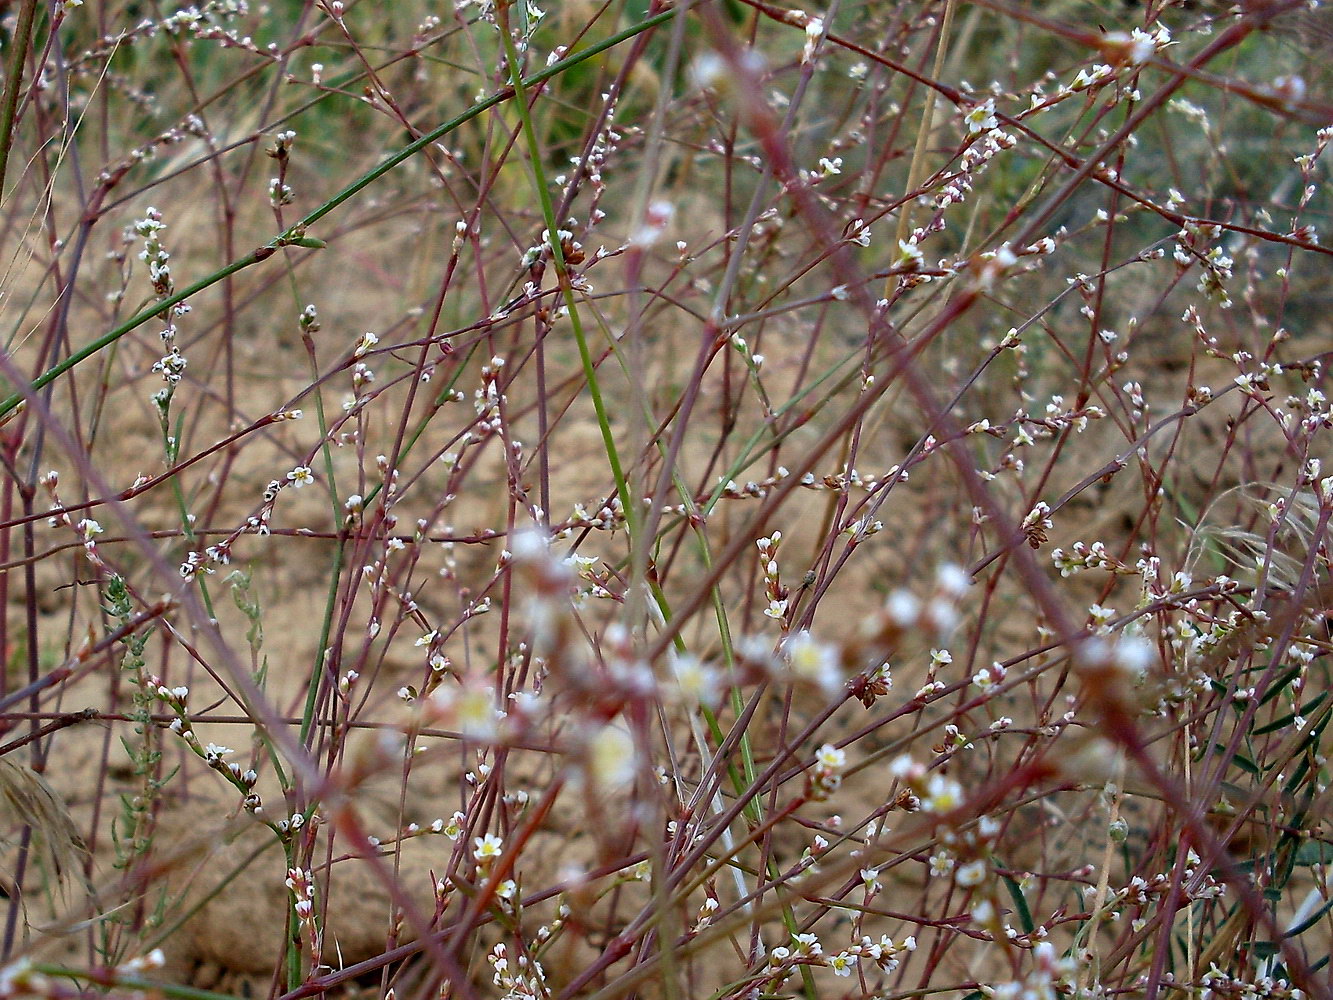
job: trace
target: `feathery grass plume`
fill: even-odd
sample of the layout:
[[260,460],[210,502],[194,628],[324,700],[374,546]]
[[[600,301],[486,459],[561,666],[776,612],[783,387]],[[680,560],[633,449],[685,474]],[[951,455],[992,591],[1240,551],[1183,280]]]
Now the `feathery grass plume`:
[[[87,853],[87,848],[64,802],[42,776],[23,764],[0,757],[0,805],[9,830],[25,825],[30,827],[50,870],[63,885],[68,876],[78,871]],[[0,841],[6,849],[14,847],[14,841],[5,836]]]
[[[1189,661],[1209,674],[1223,669],[1253,651],[1266,648],[1294,621],[1315,620],[1319,608],[1328,606],[1330,593],[1327,578],[1303,589],[1300,585],[1311,550],[1323,544],[1318,497],[1313,491],[1294,489],[1267,482],[1250,482],[1225,491],[1206,508],[1190,544],[1185,565],[1192,574],[1210,551],[1223,568],[1235,575],[1235,583],[1256,589],[1254,600],[1261,611],[1234,616],[1230,626],[1216,626],[1192,645]],[[1326,578],[1330,568],[1327,557],[1321,554],[1316,568]],[[1254,524],[1251,528],[1239,526],[1244,522]]]
[[[1205,510],[1190,545],[1186,563],[1192,573],[1207,553],[1212,552],[1245,584],[1257,583],[1260,567],[1267,584],[1288,591],[1294,590],[1299,582],[1310,549],[1317,544],[1320,519],[1318,498],[1313,491],[1293,489],[1269,482],[1250,482],[1222,492]],[[1258,527],[1277,521],[1270,544],[1268,532],[1239,526],[1236,521],[1250,520]],[[1232,516],[1232,504],[1239,506],[1242,517]]]

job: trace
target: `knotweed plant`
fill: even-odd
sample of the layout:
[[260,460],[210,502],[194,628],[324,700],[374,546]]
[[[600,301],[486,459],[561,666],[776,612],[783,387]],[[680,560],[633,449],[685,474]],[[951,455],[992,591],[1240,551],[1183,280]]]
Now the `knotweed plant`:
[[1316,1],[837,0],[797,9],[756,0],[210,1],[180,8],[120,0],[17,0],[1,10],[0,203],[6,262],[0,273],[0,806],[0,998],[116,996],[536,1000],[844,998],[1301,1000],[1332,997],[1333,859],[1329,781],[1333,478],[1328,377],[1329,17]]

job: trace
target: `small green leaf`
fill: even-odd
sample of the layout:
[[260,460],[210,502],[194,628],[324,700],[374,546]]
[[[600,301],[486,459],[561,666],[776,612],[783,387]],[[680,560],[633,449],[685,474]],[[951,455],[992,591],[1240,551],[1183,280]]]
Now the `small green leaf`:
[[1300,923],[1290,928],[1284,933],[1284,937],[1291,938],[1298,936],[1321,921],[1326,913],[1333,907],[1333,899],[1321,906]]
[[1277,954],[1280,946],[1275,942],[1269,941],[1253,941],[1251,947],[1258,958],[1269,958]]
[[1019,884],[1013,877],[1006,875],[1002,876],[1014,904],[1021,925],[1025,934],[1032,934],[1036,929],[1025,897]]
[[1254,730],[1255,735],[1264,735],[1290,726],[1297,714],[1309,718],[1328,696],[1328,692],[1323,692],[1300,707],[1299,711],[1288,713],[1263,726],[1259,727]]
[[[1260,768],[1252,761],[1238,752],[1232,756],[1232,762],[1242,770],[1252,775],[1257,776],[1261,774]],[[1223,748],[1217,746],[1216,750],[1219,754],[1224,752]]]
[[1281,693],[1300,673],[1301,666],[1294,666],[1275,679],[1259,702],[1261,706],[1266,704]]

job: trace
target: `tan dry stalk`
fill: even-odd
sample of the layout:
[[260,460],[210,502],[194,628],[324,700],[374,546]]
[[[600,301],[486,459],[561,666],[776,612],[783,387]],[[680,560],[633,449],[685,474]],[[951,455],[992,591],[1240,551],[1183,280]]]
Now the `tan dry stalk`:
[[[919,187],[926,172],[926,154],[930,135],[933,130],[933,116],[937,93],[934,88],[927,88],[922,113],[922,118],[914,149],[904,194],[909,195]],[[944,70],[955,8],[957,0],[946,0],[944,16],[940,31],[931,78],[937,81]],[[896,236],[898,242],[906,242],[911,235],[914,199],[909,197],[903,204]],[[892,292],[893,276],[890,276],[886,296]]]

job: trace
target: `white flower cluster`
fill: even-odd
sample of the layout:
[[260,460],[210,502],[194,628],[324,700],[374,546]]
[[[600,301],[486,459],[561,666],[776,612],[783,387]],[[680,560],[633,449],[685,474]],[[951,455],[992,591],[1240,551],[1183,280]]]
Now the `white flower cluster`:
[[[144,240],[144,247],[138,256],[147,264],[154,293],[161,300],[174,295],[175,287],[170,266],[170,254],[160,240],[160,233],[167,228],[157,208],[148,207],[143,218],[134,222],[133,231]],[[175,320],[189,312],[189,307],[183,303],[175,303],[164,315],[164,325],[159,335],[166,352],[152,367],[153,373],[160,374],[167,387],[154,394],[153,401],[164,416],[174,388],[182,378],[188,362],[178,348]]]
[[767,606],[764,610],[765,617],[784,622],[788,613],[789,589],[781,583],[777,556],[782,537],[781,531],[774,531],[771,535],[757,539],[756,544],[760,558],[760,568],[764,581]]
[[915,761],[908,755],[899,756],[890,766],[889,774],[902,783],[915,800],[915,807],[925,812],[943,816],[959,808],[965,801],[963,789],[958,781],[939,772],[929,772],[925,766]]
[[182,739],[188,748],[210,768],[221,775],[243,796],[242,806],[255,817],[262,817],[262,800],[254,790],[258,780],[258,773],[252,768],[243,768],[239,763],[226,759],[235,752],[232,748],[211,742],[202,743],[195,733],[190,719],[188,705],[190,692],[187,686],[166,687],[157,677],[149,678],[150,689],[175,715],[168,727],[171,732]]
[[982,985],[981,992],[990,1000],[1056,1000],[1068,994],[1070,981],[1077,968],[1074,958],[1057,958],[1054,946],[1048,942],[1040,942],[1032,949],[1034,967],[1020,980],[1011,980],[992,985]]
[[830,744],[824,744],[816,753],[814,762],[808,775],[807,792],[812,801],[820,801],[826,799],[841,786],[842,773],[846,766],[846,755],[845,751]]
[[916,950],[917,944],[914,936],[908,936],[900,942],[896,942],[886,934],[876,939],[863,935],[835,954],[827,956],[817,936],[811,933],[792,934],[789,946],[778,946],[770,949],[765,959],[765,993],[782,993],[781,986],[800,966],[828,967],[839,977],[847,977],[857,970],[862,960],[871,963],[887,974],[897,970],[904,955]]
[[79,540],[90,563],[94,566],[111,571],[99,553],[97,538],[104,533],[104,528],[98,520],[90,518],[81,518],[76,523],[66,511],[58,493],[59,475],[58,471],[53,469],[38,476],[38,485],[46,491],[50,497],[52,514],[47,518],[47,523],[52,527],[63,527],[71,529]]
[[1214,963],[1210,963],[1210,968],[1201,978],[1201,983],[1208,991],[1202,995],[1207,998],[1225,998],[1229,1000],[1306,1000],[1306,993],[1283,977],[1263,976],[1247,979],[1225,973]]
[[1085,570],[1099,570],[1120,575],[1132,574],[1136,571],[1109,554],[1104,543],[1096,540],[1090,544],[1080,541],[1075,541],[1067,552],[1064,548],[1055,548],[1051,554],[1052,563],[1060,573],[1061,577],[1068,577]]
[[[1142,929],[1160,902],[1171,890],[1173,880],[1169,874],[1158,873],[1149,877],[1133,876],[1126,885],[1111,892],[1105,906],[1108,911],[1119,915],[1119,911],[1131,911],[1131,926],[1136,931]],[[1187,899],[1192,901],[1216,899],[1225,894],[1225,885],[1208,872],[1200,870],[1200,856],[1190,848],[1186,857],[1184,877],[1180,882]],[[1096,892],[1096,887],[1088,886],[1084,895],[1093,896]]]
[[525,952],[519,955],[511,965],[507,947],[503,942],[496,944],[486,956],[493,971],[492,983],[505,991],[501,1000],[540,1000],[551,995],[549,988],[546,983],[546,974],[540,962]]
[[322,941],[315,910],[314,881],[309,870],[295,867],[288,869],[285,884],[291,894],[293,911],[297,919],[300,935],[312,957],[317,961],[321,950]]

